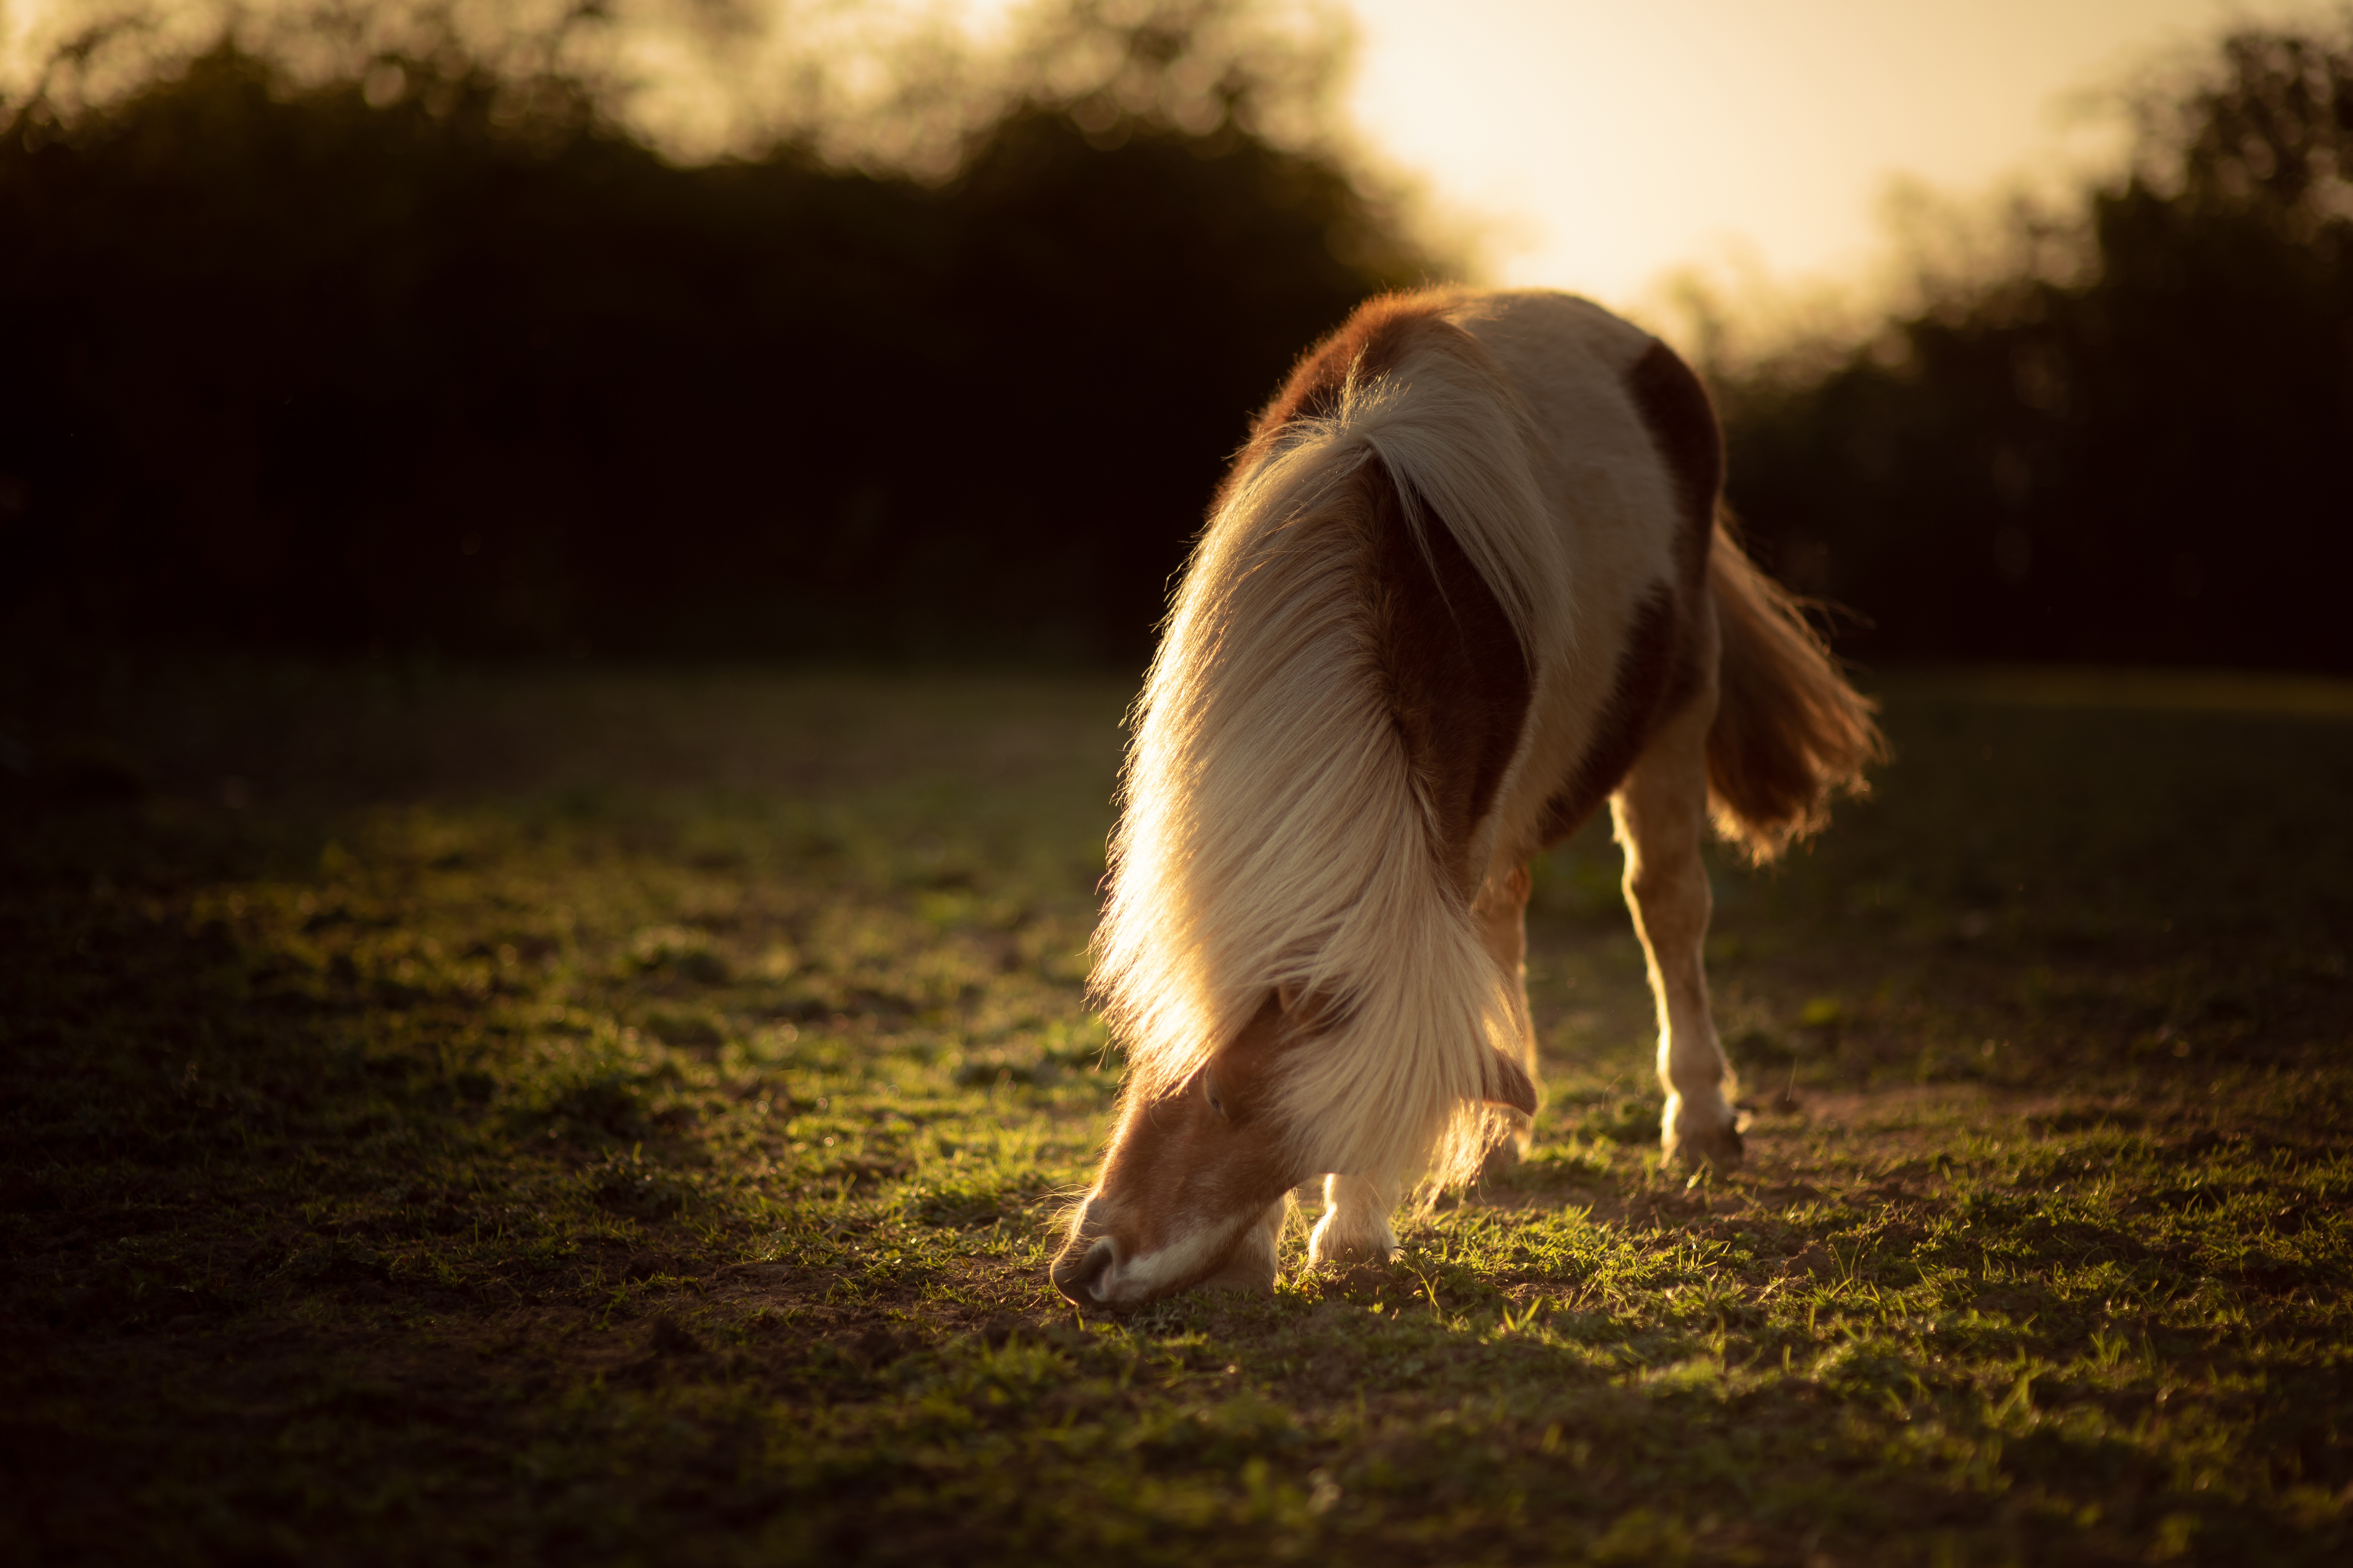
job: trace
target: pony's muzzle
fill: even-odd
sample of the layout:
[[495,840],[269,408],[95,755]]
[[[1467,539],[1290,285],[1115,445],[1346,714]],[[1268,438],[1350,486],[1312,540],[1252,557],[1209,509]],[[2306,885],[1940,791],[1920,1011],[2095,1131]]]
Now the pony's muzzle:
[[1095,1287],[1117,1259],[1117,1249],[1110,1236],[1100,1236],[1083,1248],[1074,1245],[1057,1260],[1050,1271],[1051,1281],[1066,1300],[1082,1308],[1101,1306],[1103,1300]]

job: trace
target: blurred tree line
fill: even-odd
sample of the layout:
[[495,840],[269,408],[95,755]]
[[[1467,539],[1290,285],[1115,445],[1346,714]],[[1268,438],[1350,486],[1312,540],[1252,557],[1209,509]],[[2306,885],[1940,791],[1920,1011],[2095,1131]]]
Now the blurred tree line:
[[1863,658],[2127,661],[2353,670],[2353,615],[2346,602],[2353,531],[2353,27],[2331,37],[2248,30],[2230,36],[2200,78],[2145,99],[2132,168],[2088,195],[2082,216],[2018,214],[2010,274],[1947,289],[1861,348],[1825,357],[1820,349],[1721,377],[1730,426],[1732,495],[1762,553],[1794,584],[1858,611],[1841,645]]
[[37,93],[0,132],[0,312],[12,324],[0,395],[0,609],[19,637],[90,636],[240,647],[699,654],[953,651],[1130,658],[1143,651],[1224,458],[1297,352],[1370,292],[1421,281],[1433,266],[1343,163],[1259,130],[1280,75],[1243,51],[1208,59],[1240,0],[1074,1],[1060,25],[1111,63],[1100,85],[1005,93],[944,177],[925,180],[831,163],[797,138],[757,156],[672,163],[618,124],[595,84],[551,68],[518,72],[428,31],[306,81],[233,37],[126,92],[68,110]]
[[[370,30],[398,0],[324,0],[343,37],[370,39],[322,73],[235,36],[105,96],[35,92],[0,128],[0,310],[11,325],[0,390],[0,622],[15,636],[279,648],[701,654],[982,652],[1128,659],[1142,654],[1225,456],[1296,353],[1366,294],[1441,270],[1348,163],[1267,127],[1298,112],[1319,63],[1233,42],[1255,0],[1067,0],[1057,67],[999,87],[948,158],[922,176],[850,163],[800,134],[752,156],[667,159],[616,114],[611,87],[549,48],[482,49],[422,21]],[[2353,517],[2340,477],[2353,430],[2353,35],[2234,34],[2202,76],[2147,99],[2135,163],[2072,214],[2019,218],[2015,266],[1937,292],[1866,343],[1715,368],[1728,423],[1734,497],[1758,552],[1795,585],[1855,610],[1841,646],[1862,658],[2086,659],[2353,668],[2341,592]]]

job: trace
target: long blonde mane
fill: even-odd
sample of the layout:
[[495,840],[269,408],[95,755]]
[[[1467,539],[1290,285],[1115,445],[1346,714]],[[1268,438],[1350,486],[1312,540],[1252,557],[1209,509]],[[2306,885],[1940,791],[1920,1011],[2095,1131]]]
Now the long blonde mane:
[[[1324,1034],[1292,1054],[1282,1082],[1283,1109],[1312,1169],[1437,1184],[1470,1175],[1500,1124],[1480,1102],[1492,1047],[1518,1054],[1514,993],[1476,935],[1459,874],[1389,704],[1364,488],[1388,470],[1425,559],[1430,512],[1442,519],[1528,648],[1559,646],[1559,551],[1531,469],[1529,416],[1495,365],[1465,333],[1430,320],[1381,374],[1350,374],[1329,417],[1293,419],[1245,457],[1200,542],[1132,721],[1109,904],[1098,933],[1094,990],[1130,1058],[1127,1093],[1148,1100],[1186,1082],[1279,987],[1327,1003]],[[1471,858],[1474,879],[1485,865],[1483,837]]]

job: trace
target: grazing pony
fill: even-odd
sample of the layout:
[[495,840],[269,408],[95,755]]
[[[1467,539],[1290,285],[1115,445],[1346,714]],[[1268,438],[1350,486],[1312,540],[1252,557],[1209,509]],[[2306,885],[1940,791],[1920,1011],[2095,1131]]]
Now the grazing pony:
[[1201,1285],[1269,1289],[1290,1190],[1324,1173],[1326,1210],[1311,1233],[1311,1262],[1390,1256],[1390,1214],[1408,1190],[1471,1178],[1494,1145],[1526,1137],[1539,1096],[1523,960],[1530,861],[1609,801],[1659,1014],[1665,1151],[1689,1163],[1730,1168],[1743,1152],[1701,961],[1712,901],[1700,850],[1709,823],[1760,860],[1818,824],[1824,801],[1880,753],[1870,704],[1848,687],[1788,595],[1747,563],[1720,521],[1722,438],[1702,383],[1666,346],[1588,301],[1554,292],[1443,292],[1376,300],[1306,356],[1261,416],[1218,495],[1134,714],[1093,986],[1130,1061],[1117,1122],[1099,1176],[1051,1269],[1057,1289],[1080,1306],[1129,1306]]

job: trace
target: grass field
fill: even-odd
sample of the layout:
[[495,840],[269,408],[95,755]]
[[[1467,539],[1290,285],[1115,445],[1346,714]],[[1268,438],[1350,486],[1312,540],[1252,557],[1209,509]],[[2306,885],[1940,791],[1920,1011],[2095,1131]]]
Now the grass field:
[[1082,993],[1124,687],[1082,678],[16,666],[0,679],[0,1557],[11,1563],[2340,1563],[2353,1560],[2353,704],[2326,684],[1941,676],[1886,687],[1896,763],[1815,848],[1761,876],[1720,865],[1711,972],[1756,1118],[1743,1173],[1697,1184],[1658,1166],[1650,1010],[1605,836],[1590,831],[1540,867],[1531,971],[1550,1085],[1534,1160],[1409,1227],[1395,1266],[1303,1277],[1300,1226],[1274,1297],[1185,1299],[1125,1321],[1079,1320],[1045,1280],[1058,1204],[1088,1177],[1119,1071]]

